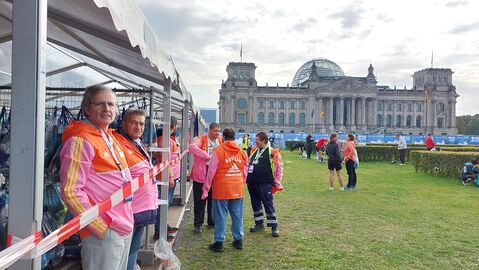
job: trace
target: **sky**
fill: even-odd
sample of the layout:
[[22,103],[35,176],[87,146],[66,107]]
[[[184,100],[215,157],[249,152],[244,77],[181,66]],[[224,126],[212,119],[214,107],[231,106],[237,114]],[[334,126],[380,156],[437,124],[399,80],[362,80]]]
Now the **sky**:
[[412,88],[412,75],[415,71],[431,67],[432,50],[434,55],[433,66],[439,68],[450,68],[454,71],[453,82],[456,86],[459,96],[456,110],[458,115],[479,113],[476,93],[479,88],[479,1],[456,0],[444,1],[425,0],[417,1],[345,1],[299,0],[295,1],[279,0],[246,1],[212,0],[205,1],[191,0],[160,1],[156,0],[139,0],[140,7],[155,30],[165,51],[172,56],[184,82],[199,107],[217,107],[221,80],[226,78],[226,67],[229,62],[240,61],[240,47],[242,43],[244,62],[253,62],[257,65],[256,78],[258,85],[277,85],[284,86],[291,81],[298,68],[310,59],[322,57],[337,63],[348,76],[366,76],[369,63],[373,64],[379,85],[402,88]]

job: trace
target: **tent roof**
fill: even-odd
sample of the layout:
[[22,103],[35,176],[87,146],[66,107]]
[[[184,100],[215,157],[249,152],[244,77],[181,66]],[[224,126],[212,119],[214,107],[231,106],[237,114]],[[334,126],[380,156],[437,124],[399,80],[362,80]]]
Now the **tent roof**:
[[[135,1],[129,0],[48,0],[48,34],[47,63],[48,73],[47,86],[61,86],[49,84],[59,82],[55,79],[60,73],[69,72],[80,74],[87,79],[82,81],[88,86],[88,81],[92,84],[104,82],[99,78],[104,76],[127,87],[153,88],[161,90],[167,79],[171,79],[173,84],[172,89],[176,100],[188,100],[194,107],[191,94],[187,91],[171,58],[162,50],[158,39]],[[8,42],[11,55],[12,19],[12,3],[5,0],[0,0],[0,43],[7,43],[2,49],[8,49]],[[1,60],[0,67],[0,85],[8,79],[11,66],[11,60]],[[90,69],[98,73],[95,78]]]

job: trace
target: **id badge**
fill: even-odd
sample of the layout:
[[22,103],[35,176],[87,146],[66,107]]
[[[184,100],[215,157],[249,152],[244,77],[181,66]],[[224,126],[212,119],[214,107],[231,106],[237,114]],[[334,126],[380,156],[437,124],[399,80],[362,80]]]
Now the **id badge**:
[[248,173],[253,173],[254,167],[254,165],[250,165],[249,168]]

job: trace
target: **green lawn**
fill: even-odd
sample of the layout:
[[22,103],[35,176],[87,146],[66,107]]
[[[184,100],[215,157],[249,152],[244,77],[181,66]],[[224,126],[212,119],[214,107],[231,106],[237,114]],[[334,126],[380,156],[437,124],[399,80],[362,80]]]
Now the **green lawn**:
[[[283,183],[286,190],[275,196],[275,203],[282,236],[275,239],[271,237],[269,230],[258,234],[251,234],[248,229],[253,224],[252,211],[247,192],[244,212],[245,228],[244,251],[237,251],[231,245],[232,240],[229,228],[224,253],[216,254],[206,248],[212,240],[213,229],[205,229],[201,236],[192,233],[192,211],[186,214],[183,233],[179,240],[177,253],[185,269],[479,269],[479,188],[465,187],[457,180],[416,173],[412,165],[394,166],[387,163],[362,163],[358,172],[358,188],[353,191],[339,192],[337,180],[334,192],[328,191],[327,166],[314,160],[307,160],[289,152],[283,151],[284,173]],[[344,169],[343,177],[348,180]]]

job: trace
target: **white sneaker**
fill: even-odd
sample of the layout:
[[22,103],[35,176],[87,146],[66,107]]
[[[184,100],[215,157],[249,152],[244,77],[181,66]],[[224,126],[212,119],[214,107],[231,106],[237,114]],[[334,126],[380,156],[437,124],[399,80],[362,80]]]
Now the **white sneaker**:
[[346,188],[342,187],[341,186],[340,191],[344,191],[345,189]]
[[135,270],[141,270],[141,267],[137,264],[135,264]]
[[334,190],[334,187],[329,187],[329,190],[332,191]]

